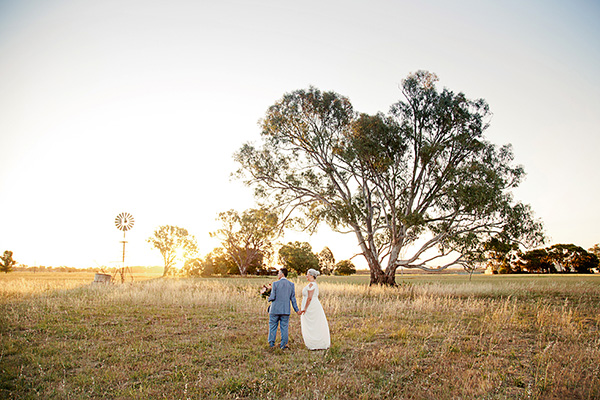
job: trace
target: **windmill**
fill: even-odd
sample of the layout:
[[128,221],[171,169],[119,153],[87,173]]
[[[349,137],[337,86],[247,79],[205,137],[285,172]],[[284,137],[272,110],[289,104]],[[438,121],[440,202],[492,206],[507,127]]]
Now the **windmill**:
[[120,275],[122,284],[124,283],[126,274],[128,273],[133,281],[133,277],[129,268],[125,266],[125,246],[127,242],[125,239],[126,232],[132,228],[134,224],[134,219],[132,215],[124,212],[119,214],[115,219],[115,224],[117,228],[123,232],[123,239],[121,242],[123,246],[122,266],[117,271],[112,279],[114,280],[116,276]]

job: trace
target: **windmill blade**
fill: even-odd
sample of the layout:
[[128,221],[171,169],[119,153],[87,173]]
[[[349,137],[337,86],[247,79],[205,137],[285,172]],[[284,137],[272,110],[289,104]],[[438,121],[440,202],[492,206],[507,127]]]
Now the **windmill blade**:
[[134,225],[134,219],[132,215],[128,213],[123,212],[118,215],[115,219],[115,224],[118,229],[122,231],[127,231],[131,229]]

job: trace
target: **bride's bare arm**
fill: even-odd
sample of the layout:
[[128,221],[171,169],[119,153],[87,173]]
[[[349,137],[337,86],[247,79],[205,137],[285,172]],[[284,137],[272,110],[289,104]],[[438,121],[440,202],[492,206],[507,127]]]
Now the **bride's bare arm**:
[[313,289],[308,291],[307,300],[303,310],[300,312],[305,313],[306,311],[306,310],[311,302],[313,294],[314,294],[315,289]]

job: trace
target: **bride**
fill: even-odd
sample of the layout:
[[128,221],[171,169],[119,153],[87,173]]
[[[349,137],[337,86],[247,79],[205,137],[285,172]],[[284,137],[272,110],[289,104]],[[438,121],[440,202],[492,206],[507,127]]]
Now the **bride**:
[[330,348],[330,335],[328,323],[323,309],[318,297],[319,293],[319,289],[316,281],[316,277],[321,274],[315,269],[309,269],[306,276],[309,284],[304,287],[302,291],[302,304],[300,313],[301,317],[301,330],[305,344],[309,350],[326,349]]

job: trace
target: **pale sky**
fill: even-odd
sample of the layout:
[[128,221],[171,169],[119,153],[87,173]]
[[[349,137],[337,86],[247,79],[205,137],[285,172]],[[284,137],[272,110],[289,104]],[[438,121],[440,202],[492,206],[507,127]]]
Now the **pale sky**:
[[[465,1],[400,1],[172,0],[168,1],[0,0],[0,251],[12,250],[16,261],[30,265],[93,267],[120,261],[122,233],[113,225],[117,213],[130,212],[136,224],[127,234],[127,265],[161,265],[160,254],[145,241],[158,226],[168,224],[184,227],[197,237],[203,255],[217,245],[207,234],[217,228],[216,213],[233,208],[239,211],[255,206],[250,190],[229,177],[236,168],[231,156],[245,142],[259,139],[258,121],[284,93],[313,86],[349,97],[357,112],[385,112],[402,97],[397,85],[410,73],[423,68],[439,75],[439,86],[487,100],[494,115],[486,136],[497,145],[512,143],[517,164],[522,164],[529,175],[515,194],[517,199],[532,205],[537,217],[544,221],[550,243],[574,243],[587,249],[600,241],[598,158],[600,143],[600,3],[592,1]],[[316,252],[328,245],[338,260],[352,256],[358,250],[355,237],[324,233],[306,239]]]

